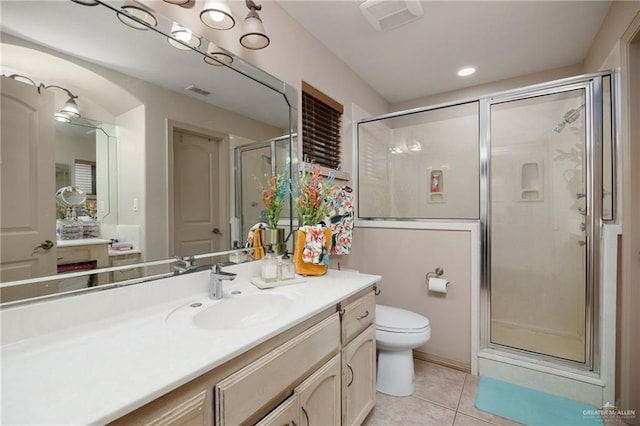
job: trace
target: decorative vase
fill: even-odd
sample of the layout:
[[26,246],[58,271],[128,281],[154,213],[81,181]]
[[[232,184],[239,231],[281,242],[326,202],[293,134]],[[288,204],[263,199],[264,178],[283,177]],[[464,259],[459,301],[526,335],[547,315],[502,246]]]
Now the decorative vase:
[[[306,236],[306,232],[299,229],[297,232],[294,254],[293,258],[295,266],[296,273],[305,276],[316,276],[325,274],[329,266],[325,264],[320,264],[308,263],[303,261],[303,253],[305,246]],[[329,255],[331,247],[331,229],[327,227],[324,230],[325,240],[326,256]]]
[[270,244],[272,247],[272,249],[276,255],[281,255],[284,251],[286,246],[284,240],[285,231],[283,228],[279,228],[273,229],[269,228],[261,230],[261,245],[266,249]]

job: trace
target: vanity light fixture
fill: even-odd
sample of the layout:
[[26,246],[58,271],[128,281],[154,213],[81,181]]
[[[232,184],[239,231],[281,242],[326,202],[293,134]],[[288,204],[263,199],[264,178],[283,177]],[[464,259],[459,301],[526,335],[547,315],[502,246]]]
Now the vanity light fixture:
[[227,65],[231,65],[233,61],[233,56],[223,49],[219,47],[214,43],[210,41],[207,50],[207,54],[204,58],[204,61],[208,64],[215,66],[222,66],[224,62]]
[[44,90],[55,88],[62,90],[69,96],[69,98],[60,111],[54,114],[54,120],[62,122],[70,122],[71,117],[80,117],[78,106],[75,100],[79,97],[74,95],[66,88],[56,85],[46,85],[42,82],[38,86],[35,81],[26,76],[18,74],[12,74],[7,77],[25,83],[30,84],[37,88],[38,93],[40,93]]
[[235,20],[231,13],[229,6],[225,0],[207,0],[200,14],[200,18],[203,23],[212,29],[225,30],[233,28],[235,24]]
[[63,87],[55,85],[47,85],[41,84],[38,88],[39,93],[41,89],[47,89],[56,88],[65,91],[69,97],[61,110],[56,116],[56,117],[60,114],[66,115],[68,117],[80,117],[78,106],[75,100],[79,96],[74,95],[67,89]]
[[174,47],[183,50],[189,50],[192,48],[198,48],[201,44],[201,38],[193,33],[190,29],[179,24],[174,22],[171,29],[171,37],[168,38],[169,43]]
[[466,77],[471,75],[475,73],[477,69],[473,66],[468,66],[461,68],[457,71],[457,75],[461,77]]
[[146,6],[134,0],[125,0],[124,4],[120,7],[124,12],[118,12],[117,15],[118,19],[126,25],[137,30],[146,30],[149,28],[142,23],[145,23],[153,27],[157,26],[158,21],[153,10]]
[[71,120],[69,116],[61,112],[58,112],[54,114],[54,120],[64,123],[69,123]]
[[408,150],[412,152],[417,152],[421,151],[421,146],[420,142],[416,139],[412,139],[414,140],[409,140],[406,145]]
[[240,42],[242,46],[248,49],[255,50],[263,49],[269,45],[270,41],[269,37],[266,35],[263,23],[257,12],[262,9],[262,5],[258,5],[252,0],[245,0],[246,5],[249,10],[248,14],[244,21],[244,33],[240,38]]

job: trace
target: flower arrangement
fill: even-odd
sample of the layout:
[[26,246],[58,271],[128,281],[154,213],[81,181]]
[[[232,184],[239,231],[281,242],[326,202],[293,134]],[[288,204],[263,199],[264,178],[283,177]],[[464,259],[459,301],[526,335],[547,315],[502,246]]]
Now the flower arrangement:
[[258,189],[260,189],[262,201],[265,207],[266,211],[267,222],[270,229],[277,229],[277,225],[284,202],[287,191],[287,187],[285,183],[288,181],[287,176],[289,169],[289,163],[286,163],[285,166],[280,174],[268,176],[268,183],[265,188],[258,180]]
[[330,174],[324,181],[320,174],[320,167],[305,159],[305,161],[297,181],[292,180],[291,189],[296,209],[301,221],[300,226],[314,226],[319,224],[326,216],[329,208],[328,198],[334,186],[335,173]]

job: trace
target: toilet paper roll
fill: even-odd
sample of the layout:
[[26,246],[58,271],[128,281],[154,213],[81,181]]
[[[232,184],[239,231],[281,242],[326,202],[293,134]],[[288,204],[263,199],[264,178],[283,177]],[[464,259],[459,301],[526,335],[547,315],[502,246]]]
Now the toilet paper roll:
[[446,280],[447,279],[430,277],[428,281],[428,287],[429,291],[440,293],[447,293],[447,285],[448,281]]

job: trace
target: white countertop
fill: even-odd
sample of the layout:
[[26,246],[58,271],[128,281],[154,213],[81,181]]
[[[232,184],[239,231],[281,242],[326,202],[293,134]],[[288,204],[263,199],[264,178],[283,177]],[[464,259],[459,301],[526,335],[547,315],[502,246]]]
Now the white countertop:
[[69,247],[86,245],[101,244],[108,244],[111,240],[96,238],[86,238],[84,239],[61,240],[57,240],[56,244],[59,247]]
[[239,273],[236,281],[224,282],[224,297],[234,297],[230,292],[239,290],[244,294],[267,292],[284,294],[295,299],[293,306],[277,318],[239,331],[207,331],[190,326],[166,325],[166,318],[172,311],[191,302],[207,298],[209,272],[205,271],[96,293],[2,310],[2,379],[1,424],[101,424],[114,420],[199,376],[379,280],[379,276],[329,270],[325,277],[308,277],[307,282],[261,291],[247,281],[256,273],[259,262],[228,267],[223,270]]

